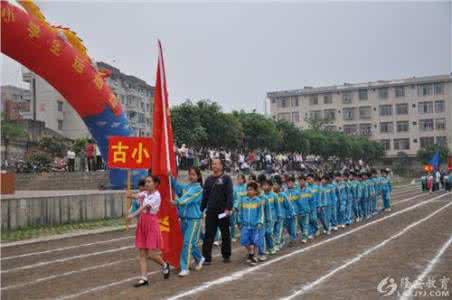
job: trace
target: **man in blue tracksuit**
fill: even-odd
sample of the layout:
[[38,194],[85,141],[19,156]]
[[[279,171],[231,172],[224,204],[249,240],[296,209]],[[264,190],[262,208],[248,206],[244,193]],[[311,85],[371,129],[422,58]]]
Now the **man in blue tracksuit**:
[[319,233],[318,226],[318,204],[320,196],[320,185],[319,178],[314,179],[314,174],[308,174],[306,181],[307,187],[312,195],[309,205],[310,205],[310,209],[309,220],[310,224],[309,229],[309,239],[313,239]]
[[246,184],[246,178],[243,174],[239,174],[236,179],[236,183],[233,188],[234,197],[233,200],[233,212],[231,218],[230,217],[231,223],[231,235],[232,241],[236,242],[235,233],[235,228],[237,223],[238,215],[238,205],[241,197],[245,197],[247,195]]
[[256,257],[256,250],[263,238],[260,233],[260,229],[264,226],[264,208],[262,199],[257,196],[258,192],[258,185],[254,182],[249,182],[247,185],[247,196],[240,199],[238,208],[239,210],[238,214],[239,214],[238,222],[240,229],[240,242],[242,246],[245,246],[248,251],[248,255],[247,262],[251,265],[255,265],[258,261]]
[[281,190],[282,186],[282,179],[278,174],[274,178],[273,190],[278,195],[279,208],[278,223],[275,230],[276,234],[276,244],[277,250],[281,249],[284,244],[284,237],[283,233],[285,227],[289,234],[291,241],[296,241],[296,232],[295,211],[287,195],[287,193]]
[[338,200],[338,206],[337,204],[338,209],[337,213],[338,217],[338,223],[339,227],[344,228],[345,228],[346,218],[346,208],[348,200],[347,188],[343,178],[341,174],[337,174],[336,178],[337,180],[337,187],[336,191]]
[[331,232],[330,220],[331,214],[330,200],[331,196],[331,189],[329,185],[330,178],[326,175],[322,177],[321,183],[319,187],[318,213],[319,217],[324,229],[324,233],[329,235]]
[[196,168],[189,169],[189,184],[183,184],[171,178],[172,185],[178,197],[173,203],[177,206],[178,214],[181,222],[181,229],[183,236],[183,245],[180,257],[180,265],[181,271],[178,275],[182,277],[189,275],[189,266],[192,255],[197,263],[196,270],[200,270],[205,260],[202,256],[197,244],[200,236],[202,213],[200,209],[203,190],[201,185],[202,179],[200,171]]
[[381,170],[383,176],[381,179],[381,189],[383,201],[383,210],[386,211],[391,211],[391,200],[392,186],[391,181],[389,177],[389,172],[386,170]]

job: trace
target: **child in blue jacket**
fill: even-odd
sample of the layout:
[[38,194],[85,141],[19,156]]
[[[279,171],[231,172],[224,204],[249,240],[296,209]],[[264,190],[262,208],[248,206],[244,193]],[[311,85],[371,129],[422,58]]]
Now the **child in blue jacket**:
[[264,208],[262,200],[258,196],[258,185],[254,182],[249,182],[247,185],[247,197],[241,198],[238,206],[239,214],[238,222],[240,230],[240,242],[243,247],[244,245],[248,252],[247,262],[251,265],[256,265],[257,261],[256,254],[256,250],[260,243],[262,238],[260,234],[260,230],[264,225]]
[[290,202],[286,192],[282,192],[282,179],[279,175],[275,175],[273,179],[273,191],[277,194],[279,205],[280,211],[279,209],[278,221],[275,232],[276,237],[275,240],[275,246],[277,251],[281,249],[284,245],[284,227],[289,234],[291,241],[296,241],[296,231],[295,212],[291,202]]
[[172,185],[178,198],[172,201],[172,204],[176,205],[181,222],[181,229],[183,236],[183,246],[180,258],[180,265],[181,271],[179,274],[180,278],[189,275],[189,266],[192,255],[197,264],[195,269],[200,271],[205,260],[197,246],[198,240],[200,235],[202,214],[200,209],[203,189],[202,188],[202,177],[200,169],[195,167],[191,167],[188,172],[190,184],[183,184],[171,178]]
[[383,176],[381,179],[381,190],[383,201],[383,210],[386,211],[391,211],[391,200],[392,186],[391,181],[389,177],[389,172],[384,169],[380,171]]
[[236,183],[233,188],[233,210],[232,215],[230,218],[231,221],[230,230],[232,241],[234,242],[236,241],[235,234],[236,230],[235,230],[237,222],[238,216],[238,205],[240,201],[241,198],[246,196],[247,194],[246,182],[246,178],[244,174],[239,174],[236,179]]

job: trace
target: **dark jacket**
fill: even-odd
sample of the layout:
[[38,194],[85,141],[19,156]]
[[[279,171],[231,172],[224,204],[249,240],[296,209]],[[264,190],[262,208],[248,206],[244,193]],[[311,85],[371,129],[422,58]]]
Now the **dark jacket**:
[[209,176],[206,181],[204,185],[203,196],[201,206],[201,211],[203,211],[207,208],[208,212],[215,213],[221,213],[225,210],[232,210],[233,206],[233,183],[231,177],[227,175],[223,174],[217,177]]

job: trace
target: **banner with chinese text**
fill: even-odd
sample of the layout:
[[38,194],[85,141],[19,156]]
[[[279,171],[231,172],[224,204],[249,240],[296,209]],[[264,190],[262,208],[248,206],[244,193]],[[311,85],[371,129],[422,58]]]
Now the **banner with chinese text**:
[[108,168],[135,169],[149,169],[151,166],[151,159],[152,137],[136,137],[114,136],[110,136],[108,139]]

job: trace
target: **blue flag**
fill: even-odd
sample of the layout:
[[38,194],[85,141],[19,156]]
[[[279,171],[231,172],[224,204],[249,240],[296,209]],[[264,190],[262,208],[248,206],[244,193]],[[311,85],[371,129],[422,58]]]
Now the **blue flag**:
[[440,156],[439,151],[436,151],[434,155],[430,161],[429,162],[430,165],[432,165],[434,171],[437,170],[438,170],[440,161]]

